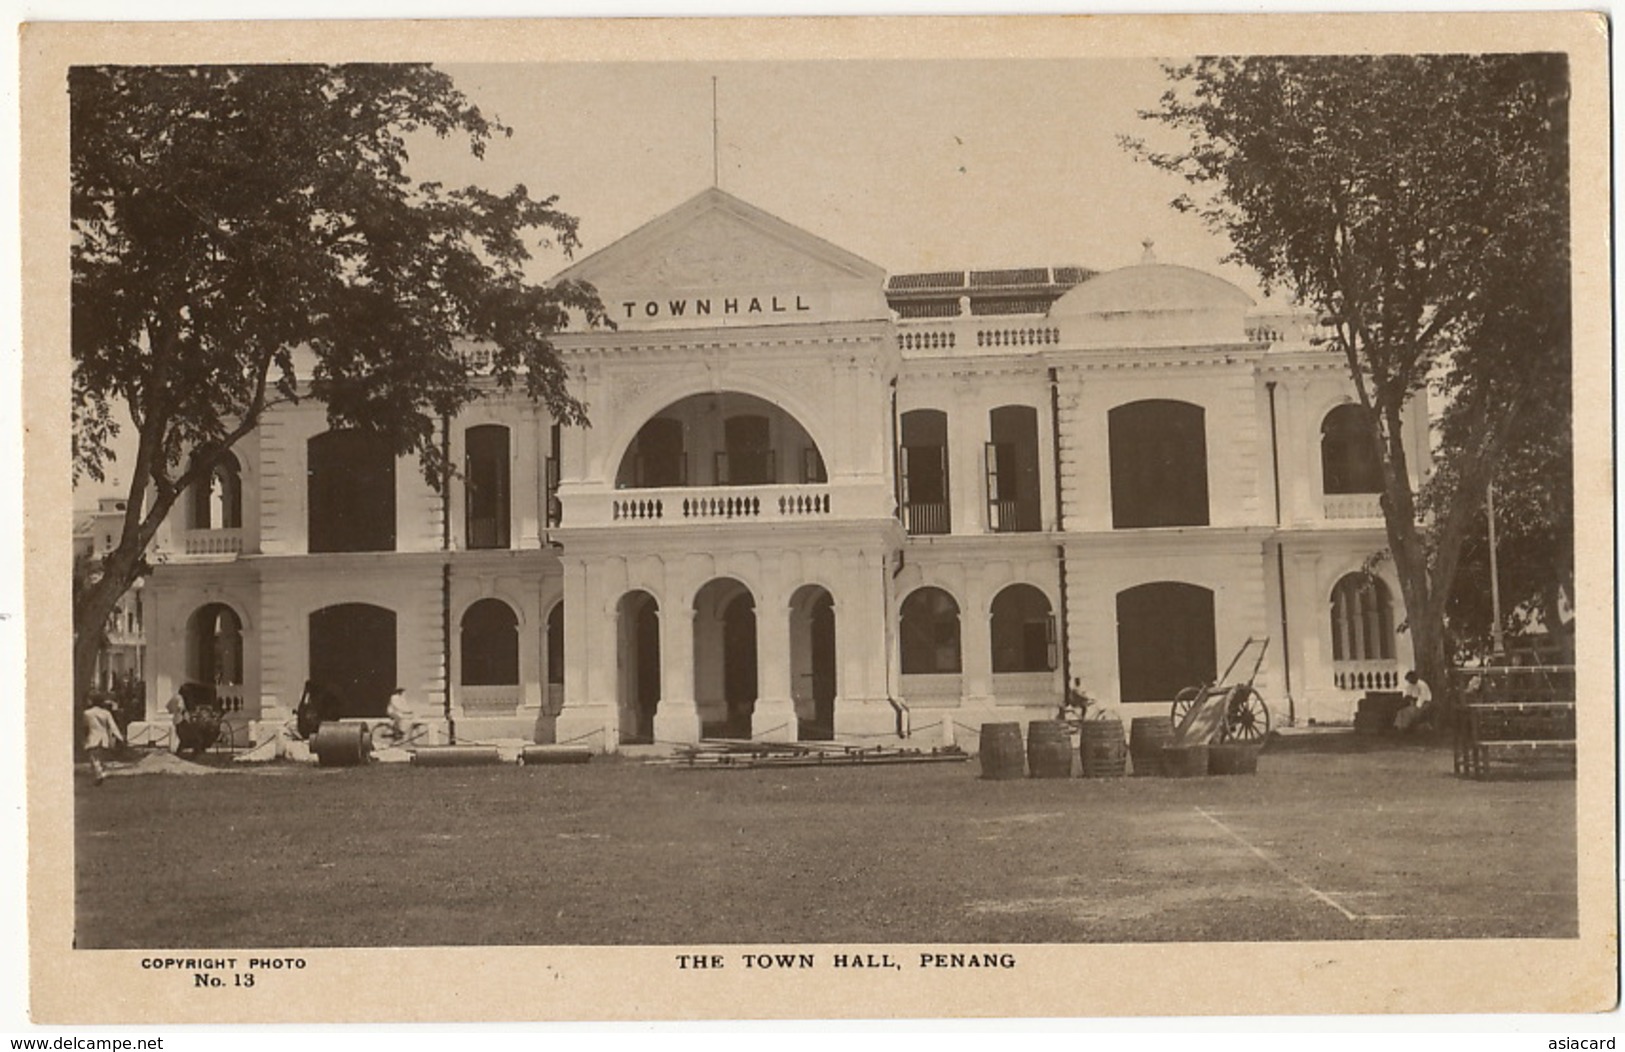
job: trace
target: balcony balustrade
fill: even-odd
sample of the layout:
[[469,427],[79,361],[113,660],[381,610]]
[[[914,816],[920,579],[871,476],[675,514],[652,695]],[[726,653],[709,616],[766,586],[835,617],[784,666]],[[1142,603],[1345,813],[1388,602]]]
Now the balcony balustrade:
[[1024,349],[1059,346],[1061,333],[1058,327],[1040,318],[997,318],[966,316],[950,320],[904,322],[898,326],[897,347],[906,355],[962,357]]
[[1333,669],[1334,682],[1338,689],[1357,692],[1376,691],[1395,691],[1400,689],[1401,676],[1397,660],[1347,660],[1335,661]]
[[813,484],[716,487],[678,487],[622,490],[609,494],[582,494],[565,497],[564,523],[569,527],[710,525],[732,523],[790,522],[834,518],[838,513],[838,504],[832,486]]
[[197,529],[184,531],[182,535],[182,550],[186,556],[214,556],[239,554],[243,549],[243,531],[237,527],[230,529]]
[[1359,494],[1327,494],[1324,498],[1324,515],[1327,520],[1379,520],[1383,518],[1380,494],[1370,493]]

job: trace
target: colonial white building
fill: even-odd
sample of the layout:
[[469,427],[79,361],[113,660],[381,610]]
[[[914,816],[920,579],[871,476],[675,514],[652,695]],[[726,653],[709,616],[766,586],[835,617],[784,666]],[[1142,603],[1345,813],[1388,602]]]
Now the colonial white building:
[[[1362,690],[1393,687],[1410,656],[1390,567],[1360,572],[1384,543],[1374,462],[1340,357],[1316,346],[1291,312],[1261,313],[1238,287],[1193,269],[1150,261],[1098,275],[1076,266],[887,276],[878,266],[713,188],[568,269],[595,285],[618,328],[565,334],[561,351],[592,426],[562,429],[521,395],[494,394],[447,424],[445,439],[462,474],[443,495],[426,486],[415,462],[382,454],[357,434],[331,430],[315,402],[272,413],[210,487],[176,513],[166,559],[147,585],[149,714],[185,679],[213,682],[243,702],[240,718],[259,737],[288,719],[308,680],[334,691],[349,715],[381,714],[391,688],[404,685],[420,713],[449,719],[459,740],[674,742],[709,736],[822,739],[1051,716],[1069,676],[1126,717],[1163,711],[1177,689],[1210,679],[1248,635],[1273,637],[1257,684],[1278,722],[1347,719]],[[1427,468],[1426,407],[1409,415],[1411,463]]]

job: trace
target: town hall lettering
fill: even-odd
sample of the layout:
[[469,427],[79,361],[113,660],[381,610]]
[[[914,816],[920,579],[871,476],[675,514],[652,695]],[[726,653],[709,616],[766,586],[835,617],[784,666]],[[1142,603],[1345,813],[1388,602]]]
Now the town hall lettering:
[[793,296],[781,295],[742,297],[704,297],[660,300],[622,301],[626,320],[637,318],[728,316],[809,312],[811,308],[800,293]]

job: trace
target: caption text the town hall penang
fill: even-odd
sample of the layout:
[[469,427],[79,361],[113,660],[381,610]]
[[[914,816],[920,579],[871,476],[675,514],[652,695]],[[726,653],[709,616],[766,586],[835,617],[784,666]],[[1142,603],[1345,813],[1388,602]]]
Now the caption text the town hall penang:
[[678,970],[718,970],[730,967],[750,970],[835,968],[842,969],[885,969],[900,970],[906,966],[922,969],[1014,969],[1017,964],[1016,954],[1006,952],[924,952],[908,954],[861,952],[817,954],[813,953],[777,953],[758,952],[733,955],[702,953],[678,953],[674,958]]

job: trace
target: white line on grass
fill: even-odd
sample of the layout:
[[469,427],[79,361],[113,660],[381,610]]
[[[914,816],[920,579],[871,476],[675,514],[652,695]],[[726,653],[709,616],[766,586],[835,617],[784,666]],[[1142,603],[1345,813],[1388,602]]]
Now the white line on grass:
[[1248,841],[1214,815],[1197,805],[1195,810],[1244,847],[1255,856],[1290,881],[1339,912],[1349,921],[1391,919],[1398,919],[1391,916],[1360,915],[1350,911],[1326,893],[1314,887],[1288,870],[1268,854]]

